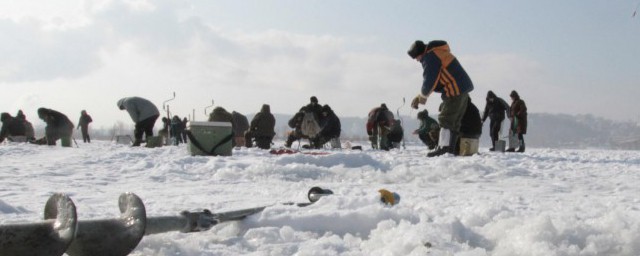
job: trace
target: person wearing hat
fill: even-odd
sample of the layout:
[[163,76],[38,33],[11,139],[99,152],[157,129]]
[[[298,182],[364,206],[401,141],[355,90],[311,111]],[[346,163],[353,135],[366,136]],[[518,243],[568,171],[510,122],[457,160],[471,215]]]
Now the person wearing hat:
[[81,127],[81,131],[84,143],[90,143],[90,137],[88,133],[88,126],[92,121],[92,120],[91,116],[87,114],[86,110],[82,110],[81,112],[81,116],[78,123],[77,129]]
[[318,100],[316,96],[311,96],[310,98],[310,102],[309,104],[305,106],[307,111],[310,111],[314,113],[316,120],[318,120],[319,121],[322,115],[322,105],[320,105]]
[[275,127],[276,121],[273,115],[270,110],[270,105],[266,104],[263,104],[260,111],[253,118],[250,124],[249,130],[245,134],[245,142],[246,147],[252,147],[254,140],[257,147],[263,149],[270,149],[273,139],[275,135]]
[[447,153],[453,153],[459,134],[462,118],[466,109],[469,96],[468,93],[472,91],[474,87],[470,78],[457,59],[451,52],[449,46],[446,41],[437,40],[432,41],[425,45],[423,41],[417,40],[411,46],[407,53],[413,59],[421,63],[423,70],[423,81],[420,93],[414,99],[411,104],[412,108],[417,109],[420,104],[426,104],[427,98],[434,92],[440,93],[443,101],[441,105],[441,110],[438,116],[438,120],[441,127],[439,136],[438,149],[427,154],[428,157],[438,156]]
[[412,133],[418,135],[419,139],[431,150],[435,149],[438,144],[438,139],[440,127],[436,120],[430,117],[426,108],[422,111],[418,112],[417,118],[420,122],[419,128]]
[[[510,94],[512,101],[510,108],[511,128],[511,133],[517,135],[519,142],[519,147],[516,152],[525,152],[525,144],[523,135],[526,134],[527,124],[527,108],[525,103],[520,97],[518,93],[514,89]],[[516,151],[515,148],[510,148],[505,151],[512,152]]]
[[339,119],[335,113],[328,104],[322,107],[322,114],[320,120],[320,131],[318,135],[314,140],[312,144],[317,148],[323,148],[324,144],[333,140],[339,139],[341,132],[341,124]]

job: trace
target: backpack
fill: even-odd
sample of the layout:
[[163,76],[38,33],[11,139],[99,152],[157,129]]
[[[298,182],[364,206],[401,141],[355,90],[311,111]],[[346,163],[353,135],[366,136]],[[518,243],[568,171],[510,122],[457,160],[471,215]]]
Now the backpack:
[[305,112],[302,121],[300,129],[302,134],[310,138],[316,137],[318,133],[319,133],[321,129],[316,117],[314,113],[312,112]]

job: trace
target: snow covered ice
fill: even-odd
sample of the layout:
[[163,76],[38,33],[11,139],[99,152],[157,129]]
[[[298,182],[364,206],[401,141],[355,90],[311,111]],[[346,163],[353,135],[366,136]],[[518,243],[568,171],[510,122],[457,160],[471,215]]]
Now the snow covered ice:
[[[484,153],[468,157],[425,157],[426,149],[419,145],[409,145],[406,150],[378,151],[332,151],[327,155],[272,155],[260,149],[235,149],[230,157],[189,156],[185,144],[152,149],[131,147],[104,141],[97,141],[75,148],[53,147],[4,143],[0,148],[0,223],[23,223],[41,220],[45,201],[55,192],[67,193],[75,202],[80,220],[119,217],[117,199],[122,192],[132,192],[143,198],[148,216],[178,215],[180,211],[209,209],[214,212],[273,205],[244,220],[219,224],[209,231],[194,233],[174,232],[145,236],[131,255],[465,255],[640,255],[640,151],[529,149],[523,154]],[[316,204],[302,208],[279,204],[283,202],[307,202],[306,192],[314,186],[331,189],[335,195],[321,198]],[[377,190],[385,188],[401,195],[401,202],[391,208],[380,203]]]

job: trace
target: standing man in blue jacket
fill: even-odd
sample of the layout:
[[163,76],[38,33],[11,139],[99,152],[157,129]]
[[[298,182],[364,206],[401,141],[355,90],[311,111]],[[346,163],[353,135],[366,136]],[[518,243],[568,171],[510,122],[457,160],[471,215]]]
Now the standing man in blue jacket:
[[440,107],[441,111],[437,117],[441,127],[439,136],[438,149],[427,154],[428,157],[438,156],[448,153],[454,153],[454,149],[459,135],[462,118],[466,110],[469,97],[468,93],[472,91],[474,87],[470,78],[457,59],[451,52],[449,46],[446,41],[437,40],[432,41],[425,45],[422,41],[418,40],[413,43],[408,51],[408,55],[413,59],[421,63],[423,70],[423,81],[420,94],[415,97],[411,105],[413,109],[418,109],[419,104],[425,104],[429,96],[434,92],[440,93],[443,101]]
[[146,99],[139,97],[129,97],[118,100],[117,105],[120,110],[127,110],[130,116],[135,123],[134,137],[135,139],[133,146],[140,146],[143,134],[145,134],[147,138],[153,136],[153,128],[159,116],[159,111],[153,103]]

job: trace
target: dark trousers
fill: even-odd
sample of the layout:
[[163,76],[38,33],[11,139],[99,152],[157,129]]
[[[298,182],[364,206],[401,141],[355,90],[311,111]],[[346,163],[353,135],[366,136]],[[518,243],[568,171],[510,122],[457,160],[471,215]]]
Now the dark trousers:
[[250,131],[246,131],[248,132],[245,132],[245,146],[249,148],[254,146],[253,145],[254,140],[255,142],[257,147],[263,149],[270,149],[273,137],[274,136],[260,136],[252,134]]
[[504,119],[505,118],[501,119],[490,119],[490,135],[492,142],[493,147],[495,147],[495,143],[498,139],[499,141],[499,134],[501,127],[502,122]]
[[443,102],[440,106],[440,112],[438,116],[438,121],[441,128],[449,129],[453,133],[458,133],[460,129],[463,117],[466,111],[469,95],[468,97],[468,93],[462,93],[458,96],[456,96],[447,98],[443,98]]
[[90,143],[90,137],[88,133],[88,126],[81,126],[81,130],[83,141],[86,143]]
[[422,133],[418,134],[420,140],[430,149],[432,149],[436,147],[438,143],[438,141],[433,139],[429,133]]
[[73,131],[73,127],[69,127],[65,126],[61,127],[57,127],[49,126],[49,125],[45,127],[46,144],[49,145],[56,145],[56,141],[61,138],[64,137],[69,137],[71,136]]
[[136,141],[142,141],[142,137],[144,133],[145,137],[145,138],[153,136],[153,128],[157,119],[158,119],[159,115],[154,115],[135,124],[134,136]]

